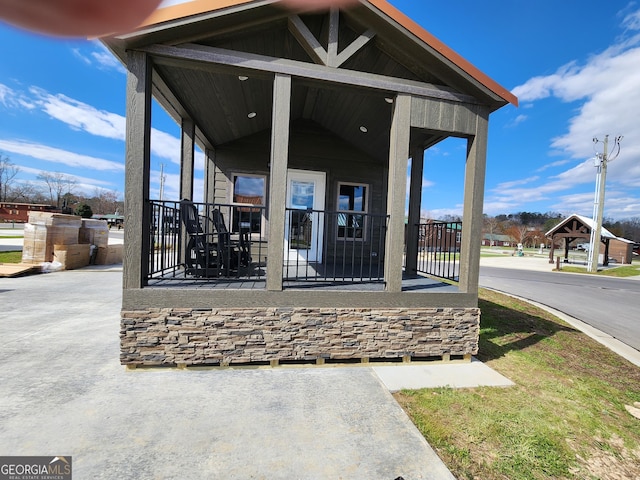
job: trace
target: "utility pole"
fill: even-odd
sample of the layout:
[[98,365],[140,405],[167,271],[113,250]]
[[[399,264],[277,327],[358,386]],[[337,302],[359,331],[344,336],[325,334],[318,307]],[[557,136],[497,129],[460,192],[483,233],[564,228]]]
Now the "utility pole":
[[[623,137],[621,136],[616,137],[614,141],[613,156],[610,157],[608,151],[609,139],[609,135],[605,135],[603,143],[603,153],[596,153],[595,161],[597,170],[593,216],[594,224],[591,230],[589,259],[587,265],[587,271],[591,273],[597,272],[602,230],[603,215],[604,207],[607,163],[614,160],[619,155],[620,149],[620,142]],[[593,138],[594,147],[601,141],[596,138]]]
[[164,165],[162,162],[160,165],[161,168],[160,173],[160,181],[159,196],[159,200],[162,201],[163,199],[163,194],[165,178],[163,171],[164,169]]

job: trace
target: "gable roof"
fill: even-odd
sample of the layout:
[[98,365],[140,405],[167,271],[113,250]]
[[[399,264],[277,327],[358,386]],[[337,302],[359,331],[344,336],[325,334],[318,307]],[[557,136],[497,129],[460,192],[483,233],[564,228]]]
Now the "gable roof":
[[[572,214],[549,231],[544,235],[548,237],[551,236],[566,225],[570,223],[571,221],[576,220],[581,223],[591,231],[595,228],[595,223],[593,219],[576,214]],[[601,232],[601,237],[604,238],[618,238],[605,228],[602,227]]]
[[[135,31],[100,39],[126,65],[129,51],[138,50],[151,54],[154,97],[177,122],[187,117],[195,122],[197,144],[204,149],[214,149],[270,129],[274,73],[284,73],[292,78],[291,123],[310,122],[342,139],[379,162],[387,162],[393,97],[399,92],[409,93],[447,107],[458,107],[462,117],[482,110],[484,115],[511,103],[518,104],[515,97],[384,0],[359,0],[347,9],[295,13],[282,7],[279,0],[195,0],[160,9]],[[447,131],[415,128],[411,133],[411,148],[430,147],[453,133]]]
[[[404,30],[408,34],[414,36],[427,46],[440,54],[444,60],[450,62],[486,88],[502,99],[506,103],[518,106],[518,100],[516,96],[485,74],[398,9],[385,0],[358,0],[360,4],[367,4],[374,7]],[[250,4],[262,5],[279,3],[277,0],[193,0],[180,4],[158,9],[139,27],[143,29],[154,25],[169,24],[178,21],[182,21],[212,12]]]

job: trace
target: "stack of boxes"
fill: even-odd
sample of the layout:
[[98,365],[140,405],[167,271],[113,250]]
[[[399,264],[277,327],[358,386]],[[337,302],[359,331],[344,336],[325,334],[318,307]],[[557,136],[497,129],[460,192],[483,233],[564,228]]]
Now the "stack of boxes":
[[108,239],[109,230],[106,221],[100,220],[84,219],[78,216],[44,212],[29,212],[29,221],[24,228],[24,238],[22,263],[34,263],[59,262],[62,269],[70,270],[83,267],[92,263],[99,263],[99,251],[109,252]]

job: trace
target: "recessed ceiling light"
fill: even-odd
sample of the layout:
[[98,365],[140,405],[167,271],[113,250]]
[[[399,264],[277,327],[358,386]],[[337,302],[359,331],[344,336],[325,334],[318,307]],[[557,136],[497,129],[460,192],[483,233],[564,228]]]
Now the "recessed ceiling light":
[[394,99],[390,97],[385,97],[385,101],[390,104],[392,104],[394,101]]
[[248,118],[252,119],[256,117],[257,115],[257,113],[255,112],[251,112],[247,115],[248,117]]
[[247,76],[242,75],[238,76],[238,78],[240,81],[244,81],[248,80],[249,77]]
[[363,125],[359,127],[359,128],[362,133],[366,133],[368,132],[368,128],[365,126]]

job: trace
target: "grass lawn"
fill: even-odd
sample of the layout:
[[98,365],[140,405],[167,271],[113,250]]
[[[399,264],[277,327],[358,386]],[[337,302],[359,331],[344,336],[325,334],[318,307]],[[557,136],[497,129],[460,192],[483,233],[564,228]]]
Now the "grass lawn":
[[561,271],[575,273],[589,273],[595,275],[618,277],[640,276],[640,264],[635,263],[631,265],[627,265],[611,268],[604,270],[600,270],[596,273],[587,272],[586,267],[566,266],[561,266]]
[[481,291],[480,306],[482,310],[479,359],[517,384],[514,388],[432,389],[399,392],[395,396],[425,437],[458,479],[640,479],[640,421],[624,408],[640,401],[640,369],[555,317],[528,304],[491,291]]
[[0,263],[21,263],[22,259],[22,251],[10,251],[6,252],[0,252]]

